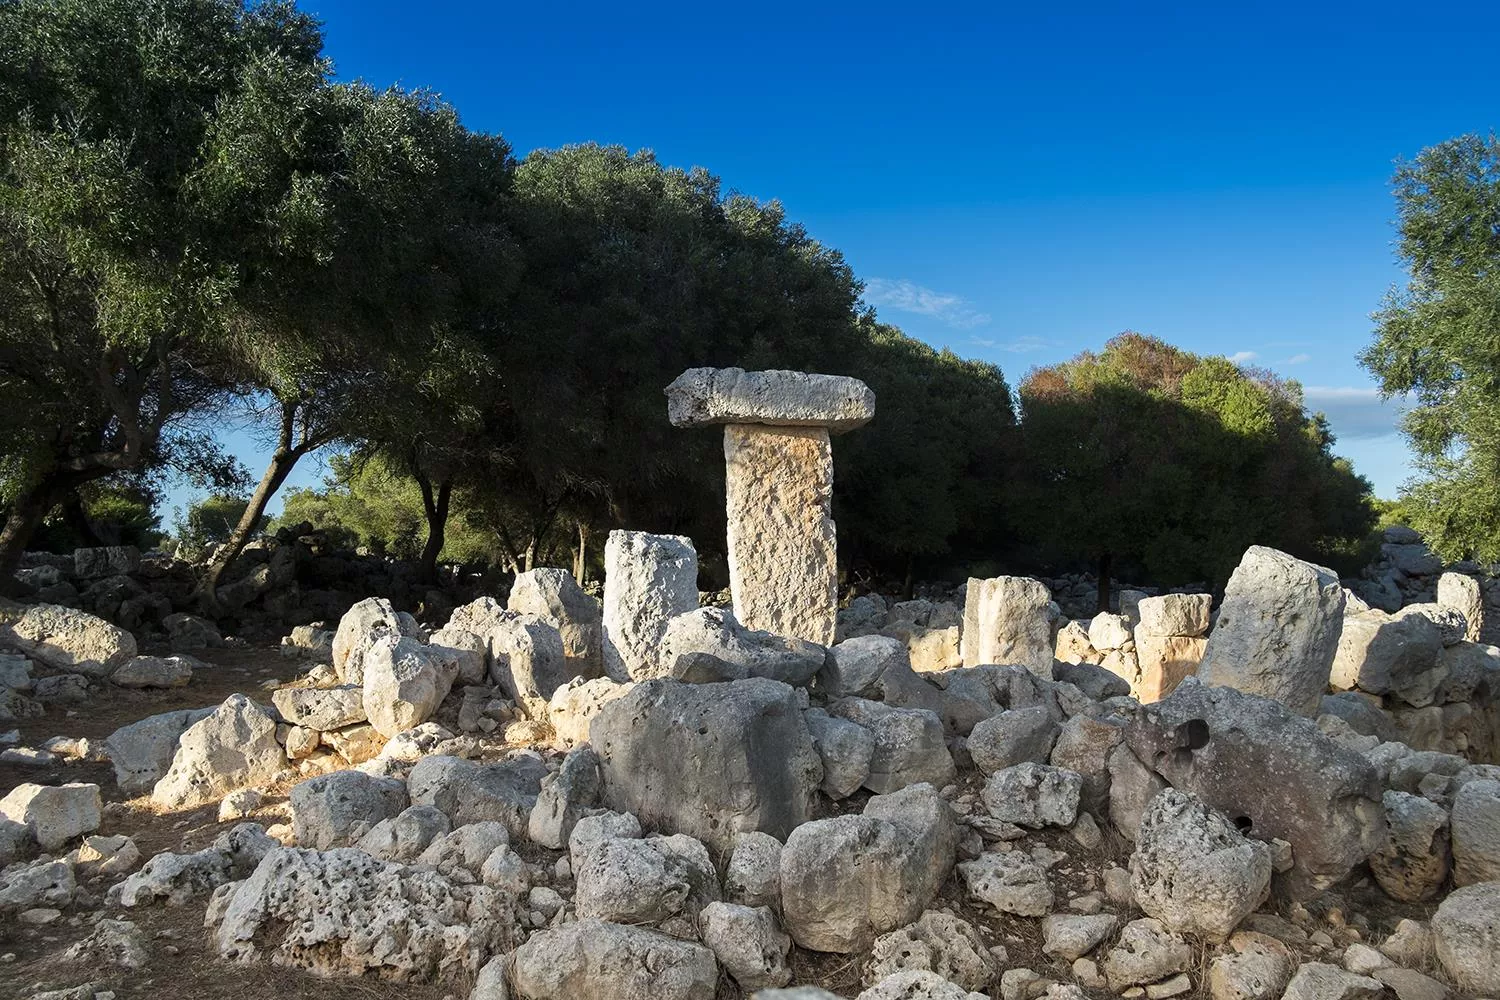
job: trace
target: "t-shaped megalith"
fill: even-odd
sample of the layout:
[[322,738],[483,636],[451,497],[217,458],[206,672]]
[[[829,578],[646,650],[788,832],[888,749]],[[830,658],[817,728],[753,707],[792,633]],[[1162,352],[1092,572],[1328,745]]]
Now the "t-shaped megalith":
[[669,419],[674,426],[687,428],[724,424],[729,564],[735,616],[747,627],[827,645],[834,640],[837,606],[836,530],[830,512],[833,471],[830,434],[853,430],[873,418],[875,395],[862,381],[848,377],[785,371],[746,372],[740,368],[687,370],[666,389]]

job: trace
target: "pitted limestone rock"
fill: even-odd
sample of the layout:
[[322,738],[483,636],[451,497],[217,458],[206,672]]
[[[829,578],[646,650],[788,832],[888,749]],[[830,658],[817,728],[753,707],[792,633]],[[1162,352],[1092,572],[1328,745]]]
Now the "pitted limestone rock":
[[725,424],[756,424],[789,427],[820,427],[838,433],[855,429],[868,422],[874,415],[875,395],[863,381],[848,377],[775,370],[750,372],[737,368],[697,368],[687,370],[667,387],[668,417],[673,426],[686,428]]

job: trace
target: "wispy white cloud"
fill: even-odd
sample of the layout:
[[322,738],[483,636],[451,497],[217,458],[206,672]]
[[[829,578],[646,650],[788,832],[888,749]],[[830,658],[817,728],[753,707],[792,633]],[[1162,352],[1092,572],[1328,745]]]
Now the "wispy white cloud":
[[1378,390],[1372,387],[1343,387],[1312,386],[1304,388],[1304,400],[1309,410],[1325,414],[1334,433],[1341,439],[1370,439],[1397,434],[1399,419],[1409,402],[1405,397],[1383,398]]
[[1023,336],[1012,340],[995,343],[994,348],[1012,353],[1026,353],[1043,350],[1057,346],[1055,341],[1046,338],[1035,336]]
[[905,279],[874,278],[867,281],[864,296],[865,301],[871,305],[931,317],[957,329],[973,329],[988,324],[991,319],[989,314],[977,310],[965,299],[957,294],[939,292]]
[[1255,360],[1258,356],[1257,352],[1251,351],[1240,351],[1228,356],[1228,361],[1237,364],[1243,364]]
[[1286,359],[1281,363],[1285,365],[1297,365],[1305,363],[1312,359],[1311,354],[1299,353]]

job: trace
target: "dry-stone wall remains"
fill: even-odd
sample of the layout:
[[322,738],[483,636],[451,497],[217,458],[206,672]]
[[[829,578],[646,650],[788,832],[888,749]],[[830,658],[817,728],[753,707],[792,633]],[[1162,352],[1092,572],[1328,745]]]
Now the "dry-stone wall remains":
[[[0,927],[52,923],[72,959],[151,971],[161,945],[142,926],[140,910],[165,905],[196,908],[223,963],[276,963],[325,976],[432,982],[471,1000],[817,1000],[1031,1000],[1113,996],[1226,1000],[1493,997],[1500,992],[1500,650],[1477,642],[1472,617],[1487,591],[1468,577],[1435,583],[1434,600],[1374,609],[1321,569],[1264,547],[1248,550],[1216,613],[1208,593],[1122,593],[1119,612],[1066,618],[1079,594],[1020,576],[970,580],[962,592],[899,602],[864,594],[834,612],[826,436],[868,420],[874,399],[855,380],[728,369],[689,371],[668,392],[674,424],[727,424],[731,548],[740,566],[732,606],[700,605],[691,539],[613,532],[602,603],[559,569],[523,574],[505,604],[483,595],[421,625],[385,595],[352,602],[335,627],[287,637],[311,661],[298,679],[267,694],[145,717],[102,741],[121,795],[145,797],[163,831],[223,824],[218,837],[144,859],[95,783],[19,784],[0,800]],[[8,615],[0,708],[25,715],[60,690],[172,675],[106,620],[40,604]],[[74,560],[92,574],[127,566],[125,555]],[[755,530],[775,536],[765,552],[747,545]],[[51,745],[78,756],[81,740]]]

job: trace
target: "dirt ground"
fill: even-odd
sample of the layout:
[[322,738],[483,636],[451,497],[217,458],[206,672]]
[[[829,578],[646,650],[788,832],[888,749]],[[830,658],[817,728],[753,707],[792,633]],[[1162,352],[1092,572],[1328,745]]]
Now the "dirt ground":
[[[218,960],[202,925],[205,897],[177,907],[160,905],[106,914],[136,922],[150,938],[151,959],[144,969],[133,972],[65,960],[66,948],[89,933],[88,915],[102,907],[107,881],[82,884],[86,896],[53,923],[38,928],[0,921],[0,1000],[23,1000],[37,992],[94,983],[113,990],[121,1000],[169,997],[175,1000],[288,1000],[305,997],[327,1000],[465,1000],[468,984],[394,984],[368,978],[327,980],[295,970],[262,965],[242,966]],[[215,669],[196,673],[188,686],[170,691],[120,692],[76,706],[52,706],[46,716],[19,723],[23,745],[36,746],[53,735],[102,739],[121,726],[159,712],[212,705],[238,691],[267,702],[265,683],[290,681],[306,664],[282,658],[274,648],[208,650],[198,655]],[[130,834],[146,859],[160,851],[198,850],[234,824],[218,824],[216,806],[162,815],[142,800],[126,802],[115,785],[110,764],[78,761],[43,767],[0,766],[0,795],[22,782],[96,782],[106,804],[101,834]],[[1027,967],[1066,983],[1073,980],[1065,963],[1056,963],[1041,951],[1041,921],[978,911],[967,902],[955,873],[932,908],[947,908],[976,925],[989,945],[1004,945],[1009,956],[1002,969]],[[1112,862],[1124,863],[1130,847],[1110,831],[1101,847],[1086,851],[1064,831],[1051,831],[1023,842],[1023,850],[1040,843],[1069,856],[1050,872],[1060,912],[1069,899],[1102,888],[1102,871]],[[1315,907],[1320,923],[1330,907],[1340,909],[1327,922],[1359,925],[1365,941],[1380,941],[1402,917],[1430,918],[1432,906],[1398,906],[1356,877]],[[816,984],[846,998],[862,990],[861,956],[824,955],[794,948],[790,957],[794,984]],[[518,844],[527,860],[549,866],[560,854]],[[745,995],[724,975],[717,1000],[737,1000]],[[1194,998],[1208,996],[1205,968],[1193,970]],[[860,811],[865,793],[839,804],[838,812]],[[966,792],[979,792],[978,773],[969,771]],[[1101,957],[1112,942],[1106,942],[1094,955]],[[1303,957],[1328,961],[1329,955]],[[1138,914],[1122,914],[1122,923]]]

